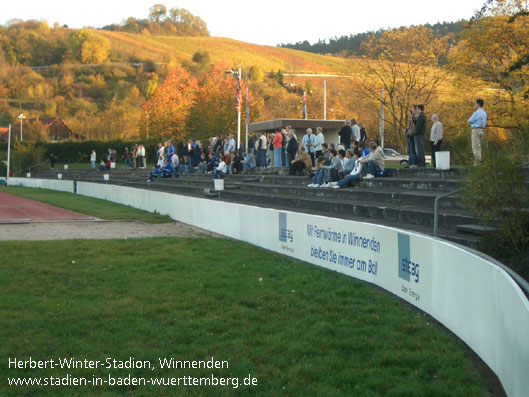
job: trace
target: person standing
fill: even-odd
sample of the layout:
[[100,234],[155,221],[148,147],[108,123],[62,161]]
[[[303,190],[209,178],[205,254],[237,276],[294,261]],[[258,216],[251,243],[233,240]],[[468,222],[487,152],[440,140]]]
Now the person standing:
[[254,134],[250,134],[249,139],[247,146],[247,150],[249,149],[252,156],[254,155],[255,147],[255,143],[256,145],[255,139],[253,135]]
[[124,159],[123,162],[122,166],[128,165],[126,166],[132,167],[132,164],[131,155],[127,147],[124,148],[124,153],[122,157]]
[[352,131],[351,125],[351,121],[350,120],[346,120],[344,125],[337,134],[340,136],[340,143],[344,145],[345,149],[350,149],[351,147]]
[[468,122],[472,129],[472,136],[471,134],[473,157],[474,155],[474,165],[481,163],[482,157],[482,144],[487,121],[487,115],[484,109],[484,100],[480,99],[477,99],[475,105],[476,110],[468,120]]
[[291,129],[288,133],[289,138],[286,150],[288,157],[288,162],[287,164],[289,167],[294,160],[295,159],[298,152],[298,143],[296,138]]
[[266,157],[267,147],[266,136],[264,132],[259,132],[259,136],[258,141],[256,145],[257,151],[257,167],[263,168],[266,167]]
[[274,155],[274,167],[282,167],[282,154],[283,140],[283,136],[280,128],[276,128],[276,132],[272,142]]
[[96,155],[96,154],[95,150],[92,150],[91,153],[90,157],[91,167],[93,169],[95,169]]
[[315,138],[312,134],[312,130],[311,128],[307,128],[306,132],[308,132],[304,136],[302,140],[302,145],[304,146],[305,150],[309,155],[311,159],[312,164],[314,167],[315,153]]
[[416,111],[415,113],[416,107],[414,106],[409,112],[409,120],[408,125],[405,130],[407,143],[408,163],[408,167],[412,167],[412,168],[416,166],[416,156],[414,136],[415,122],[416,122],[415,117]]
[[49,157],[49,162],[51,169],[54,169],[54,165],[56,161],[56,158],[52,152]]
[[356,120],[357,119],[353,119],[351,120],[352,128],[351,126],[352,132],[352,140],[357,141],[357,142],[361,141],[361,132]]
[[426,132],[426,128],[427,120],[426,116],[424,112],[424,105],[418,105],[418,112],[417,119],[414,130],[414,139],[416,155],[417,157],[416,162],[417,166],[423,168],[426,166],[424,148],[424,139]]
[[315,158],[317,158],[322,155],[322,145],[324,142],[324,136],[322,132],[322,127],[317,127],[316,130],[315,142],[314,151]]
[[431,119],[433,124],[431,129],[430,140],[431,146],[432,166],[436,169],[436,160],[435,153],[440,151],[442,143],[443,137],[443,129],[442,124],[437,113],[434,113]]
[[361,123],[359,124],[360,130],[360,140],[358,141],[366,142],[367,140],[367,133],[365,127],[363,123]]
[[285,167],[288,165],[287,155],[286,153],[286,149],[288,142],[287,136],[287,132],[286,128],[281,130],[282,140],[281,156],[282,162],[282,166]]

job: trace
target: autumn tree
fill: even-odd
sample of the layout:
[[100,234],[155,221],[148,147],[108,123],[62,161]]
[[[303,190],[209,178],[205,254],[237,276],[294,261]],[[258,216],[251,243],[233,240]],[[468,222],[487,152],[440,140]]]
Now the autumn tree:
[[390,133],[388,138],[402,150],[405,146],[405,137],[403,132],[407,123],[407,113],[413,104],[421,104],[428,105],[436,95],[436,90],[447,77],[447,72],[436,67],[439,55],[443,53],[440,41],[435,38],[431,29],[423,26],[413,26],[409,28],[403,28],[386,31],[379,35],[372,35],[363,45],[363,51],[366,55],[356,64],[366,73],[367,77],[360,81],[362,91],[366,98],[373,101],[379,108],[381,101],[381,89],[385,90],[385,124],[390,127]]
[[167,12],[167,8],[162,4],[156,4],[150,8],[149,17],[151,21],[156,23],[159,22],[165,18]]
[[65,58],[72,60],[80,60],[81,56],[82,46],[86,39],[87,39],[93,34],[87,29],[83,29],[79,30],[71,31],[67,38],[67,50],[65,54]]
[[527,2],[515,0],[488,0],[480,11],[463,32],[458,46],[451,51],[450,58],[450,66],[455,70],[465,75],[481,79],[492,85],[488,102],[490,126],[504,129],[528,152],[529,148],[529,20]]
[[189,112],[194,103],[197,89],[197,82],[182,67],[178,66],[170,71],[162,84],[156,90],[153,95],[143,106],[143,110],[149,114],[149,129],[150,135],[165,137],[172,137],[176,139],[182,139],[185,134],[184,130]]
[[108,59],[109,53],[110,44],[109,40],[105,37],[95,35],[91,35],[82,43],[81,48],[81,61],[86,64],[95,64],[102,63]]
[[[237,127],[237,120],[235,108],[236,79],[230,74],[225,71],[230,68],[222,64],[216,64],[199,82],[194,105],[191,109],[187,123],[187,128],[188,134],[198,139],[204,140],[213,135],[219,133],[235,132]],[[245,93],[246,87],[243,81],[241,91]],[[241,111],[244,115],[244,105],[241,105]]]

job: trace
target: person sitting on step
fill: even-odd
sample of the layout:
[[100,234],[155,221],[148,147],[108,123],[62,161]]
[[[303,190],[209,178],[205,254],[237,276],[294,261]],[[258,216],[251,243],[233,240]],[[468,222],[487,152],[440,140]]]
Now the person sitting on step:
[[228,172],[228,167],[225,161],[225,157],[224,154],[220,154],[220,162],[218,166],[213,172],[215,180],[216,179],[222,179]]
[[296,158],[291,162],[290,166],[289,175],[293,175],[302,176],[305,169],[310,170],[312,167],[312,161],[309,154],[305,150],[304,146],[299,146],[298,154]]
[[343,170],[343,157],[345,153],[345,150],[341,149],[339,154],[336,150],[331,150],[330,153],[331,164],[326,166],[325,171],[324,184],[319,187],[330,187],[330,182],[334,182],[339,180],[339,170]]
[[247,174],[250,168],[251,169],[256,168],[256,162],[253,153],[253,149],[249,146],[247,150],[242,164],[243,166],[243,174]]
[[312,179],[312,183],[306,186],[311,187],[319,187],[323,184],[324,176],[325,178],[326,165],[325,165],[327,160],[322,156],[321,156],[317,159],[316,164],[316,172]]
[[331,182],[330,187],[335,189],[342,188],[350,186],[352,182],[359,180],[361,177],[363,166],[360,160],[361,153],[357,149],[353,153],[353,157],[349,163],[354,165],[351,171],[346,174],[344,179],[342,179],[337,182]]
[[385,167],[384,158],[384,153],[381,147],[378,146],[376,142],[371,142],[369,146],[370,148],[370,154],[360,160],[362,164],[365,164],[367,169],[367,174],[364,179],[371,179],[375,178],[376,173],[383,171]]
[[156,165],[151,171],[148,178],[147,182],[149,183],[153,181],[153,179],[158,177],[161,176],[162,170],[162,166],[158,165]]

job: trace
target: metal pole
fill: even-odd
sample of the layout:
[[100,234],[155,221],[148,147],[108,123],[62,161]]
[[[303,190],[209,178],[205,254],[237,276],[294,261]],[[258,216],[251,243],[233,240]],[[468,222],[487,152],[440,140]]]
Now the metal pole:
[[20,142],[22,142],[23,138],[23,134],[22,127],[23,129],[22,121],[23,123],[23,119],[21,116],[20,121]]
[[147,132],[146,130],[147,141],[149,138],[149,112],[146,112],[147,118],[146,116],[147,126]]
[[324,80],[324,99],[323,97],[324,103],[324,108],[323,119],[326,120],[327,101],[326,100],[326,80]]
[[[248,127],[249,121],[249,117],[247,117],[246,120],[246,128],[245,145],[246,151],[248,148],[248,143],[249,125]],[[247,86],[246,95],[246,106],[248,110],[249,102],[249,89]]]
[[7,167],[6,184],[9,179],[10,161],[10,150],[11,132],[11,124],[9,124],[8,133],[8,138],[7,157]]
[[[238,121],[237,144],[237,148],[240,149],[240,139],[241,121],[241,105],[239,102],[238,115]],[[241,68],[239,68],[238,71],[238,83],[240,83],[241,77]]]
[[385,101],[384,96],[384,88],[382,88],[381,95],[381,101],[380,120],[380,131],[381,143],[381,147],[384,147],[384,105]]

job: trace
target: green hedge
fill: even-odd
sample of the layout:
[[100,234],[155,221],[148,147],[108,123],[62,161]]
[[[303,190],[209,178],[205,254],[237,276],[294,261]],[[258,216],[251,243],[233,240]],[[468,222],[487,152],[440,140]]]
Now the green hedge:
[[[89,162],[91,150],[95,150],[97,155],[97,161],[107,154],[109,148],[117,150],[118,159],[121,159],[125,147],[128,147],[130,152],[137,142],[144,145],[146,149],[146,156],[149,161],[154,161],[159,141],[150,140],[141,142],[121,141],[110,141],[106,142],[98,141],[66,142],[53,143],[51,142],[37,142],[34,144],[36,148],[42,148],[46,159],[52,152],[59,163],[78,163]],[[7,143],[0,143],[0,151],[7,151]],[[34,145],[33,144],[24,142],[18,144],[24,146]]]

